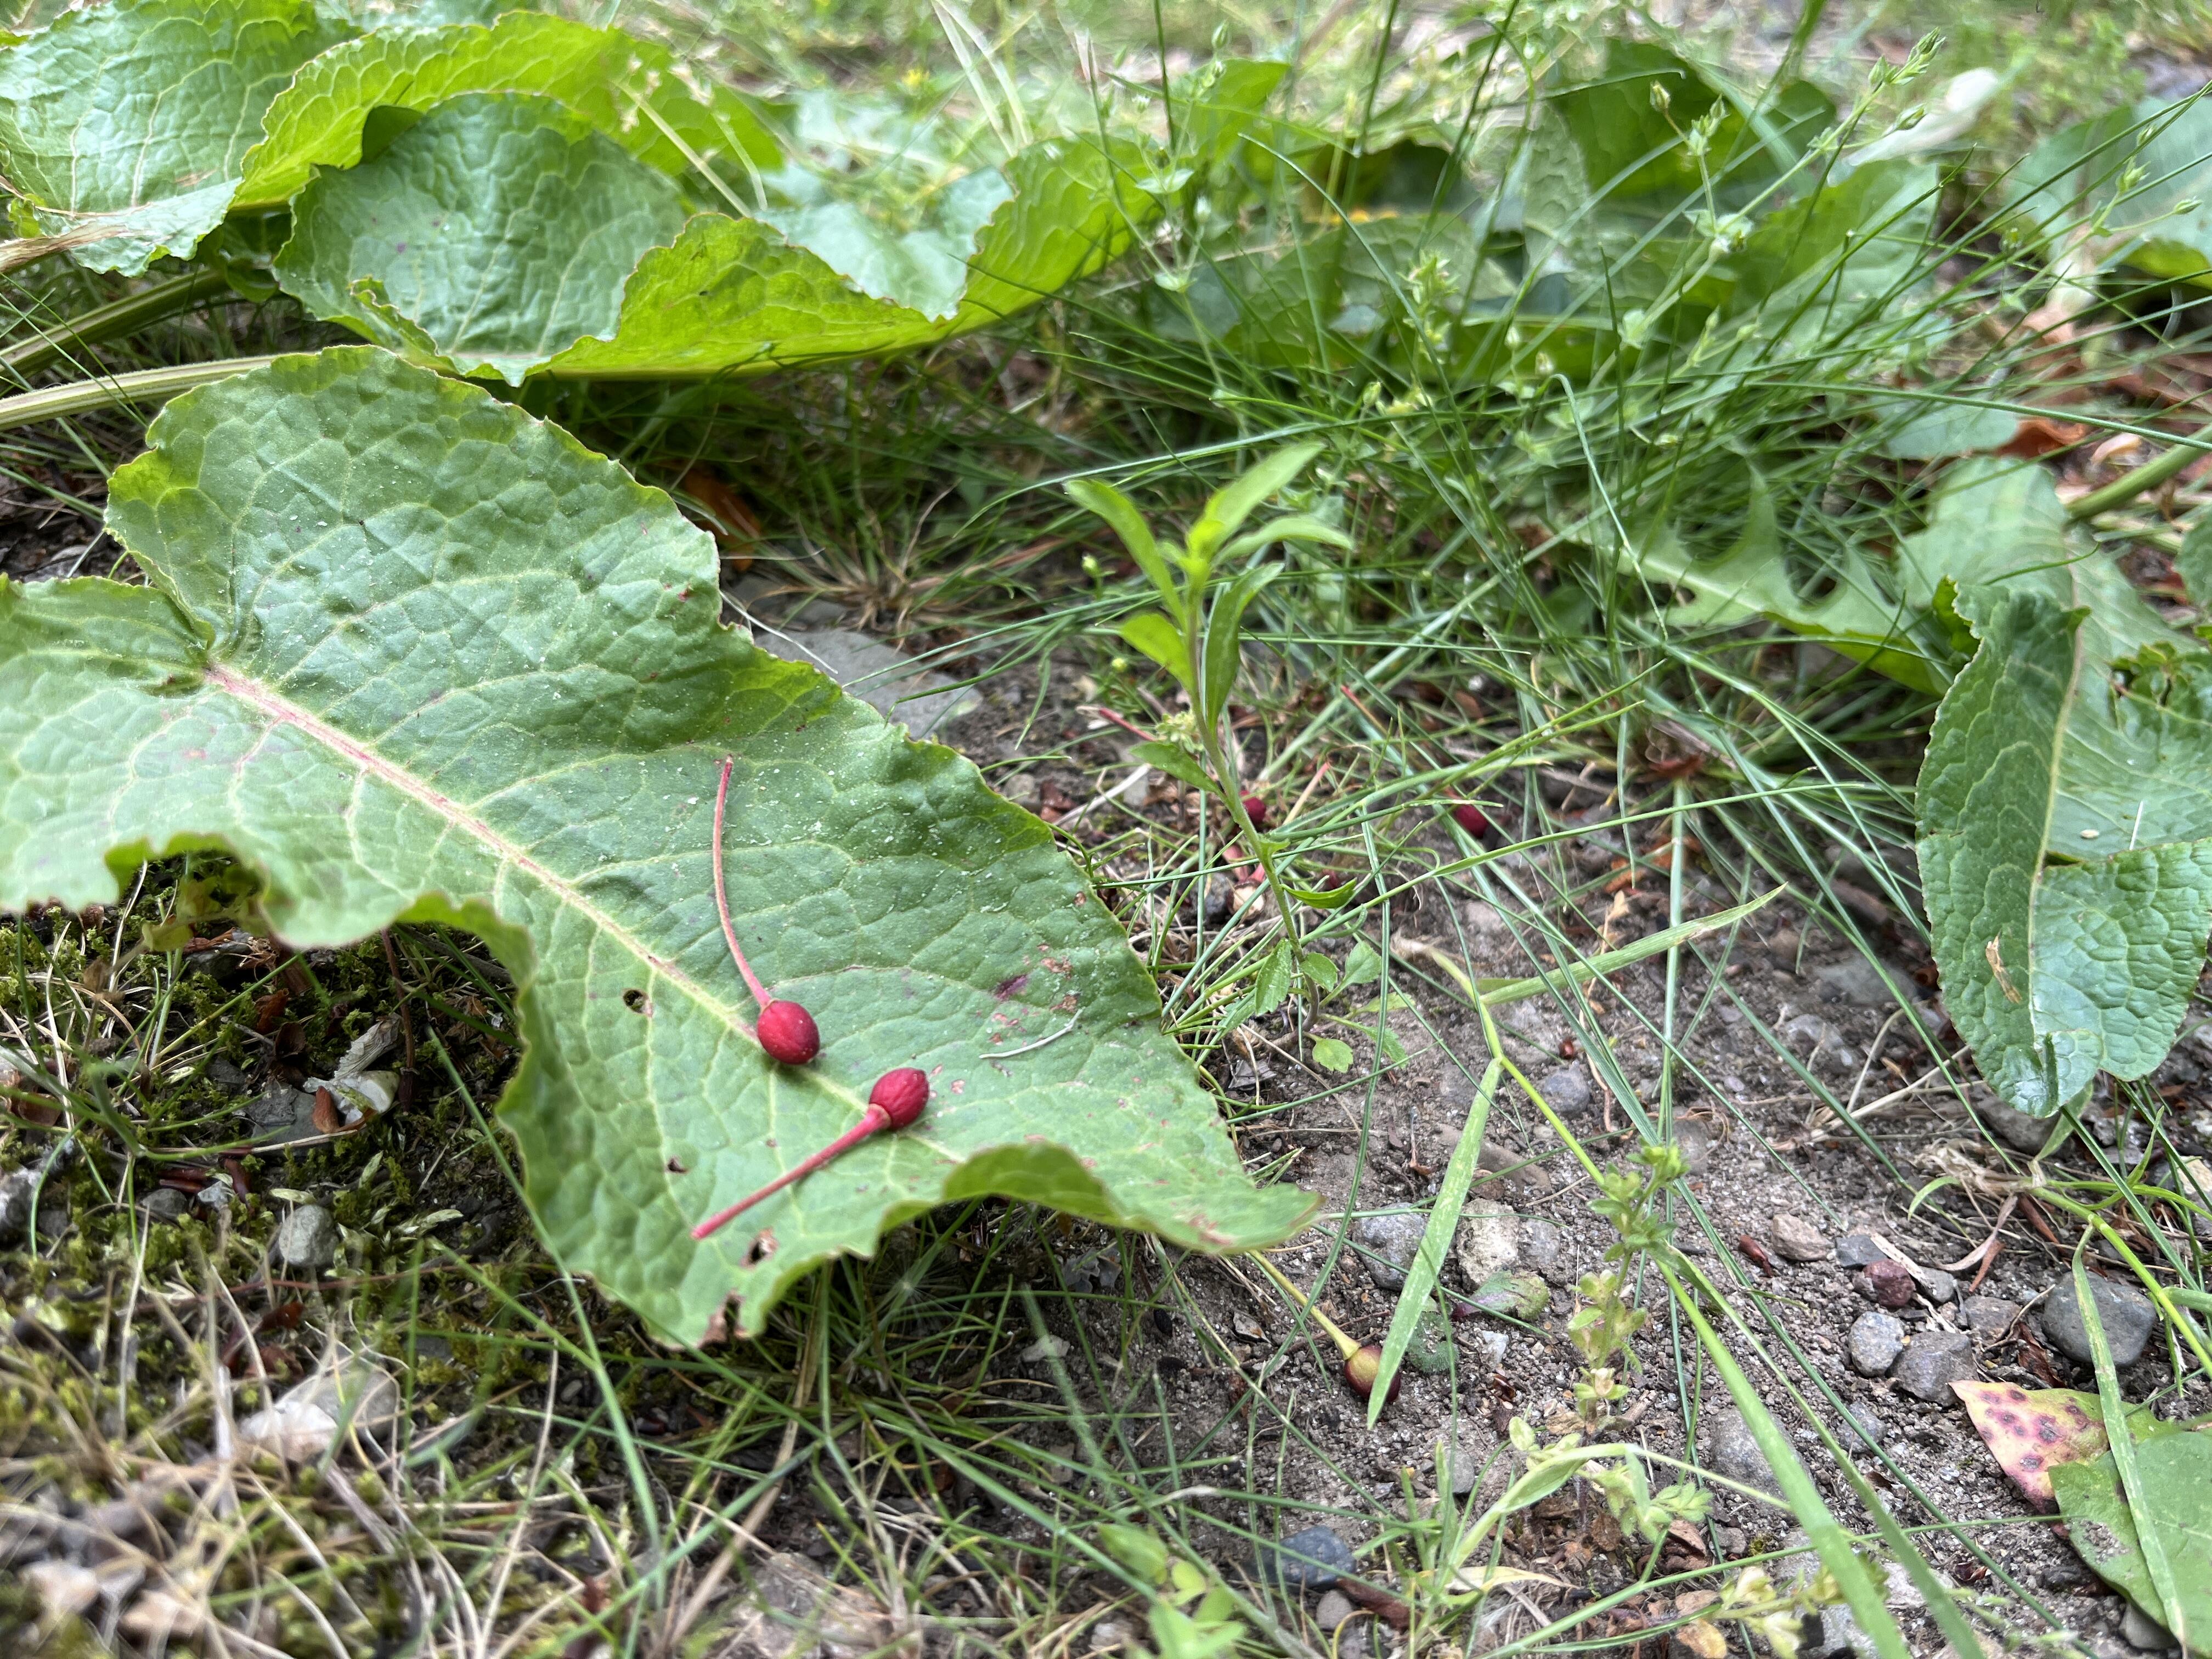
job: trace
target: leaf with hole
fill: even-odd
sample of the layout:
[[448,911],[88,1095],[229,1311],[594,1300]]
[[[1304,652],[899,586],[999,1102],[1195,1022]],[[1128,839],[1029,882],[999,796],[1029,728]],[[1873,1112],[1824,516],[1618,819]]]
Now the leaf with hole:
[[[1286,1237],[1310,1210],[1304,1194],[1250,1186],[1197,1074],[1159,1028],[1158,995],[1115,923],[1040,822],[992,794],[969,762],[904,738],[814,671],[774,659],[717,622],[716,550],[659,491],[488,394],[359,346],[292,358],[179,398],[150,428],[150,451],[113,475],[107,524],[151,581],[1,582],[0,906],[112,902],[141,860],[220,847],[260,878],[269,922],[295,945],[338,945],[400,921],[441,921],[480,933],[514,976],[524,1054],[498,1109],[522,1153],[527,1200],[551,1252],[674,1338],[696,1342],[728,1323],[754,1334],[792,1281],[834,1254],[868,1252],[885,1228],[944,1200],[1003,1193],[1206,1249],[1245,1249]],[[726,869],[736,929],[762,978],[820,1022],[821,1057],[805,1071],[774,1065],[753,1040],[754,1005],[729,962],[712,897],[711,824],[718,765],[735,755]],[[690,1226],[852,1127],[874,1079],[909,1065],[928,1073],[933,1109],[910,1129],[874,1136],[705,1243]]]

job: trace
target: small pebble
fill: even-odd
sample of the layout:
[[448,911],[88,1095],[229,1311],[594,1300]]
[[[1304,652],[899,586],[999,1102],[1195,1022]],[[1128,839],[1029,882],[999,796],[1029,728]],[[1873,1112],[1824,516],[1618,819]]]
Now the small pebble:
[[1850,1328],[1847,1338],[1847,1351],[1851,1365],[1863,1376],[1876,1376],[1887,1375],[1904,1348],[1904,1324],[1893,1314],[1878,1310],[1869,1310],[1861,1315]]
[[[2089,1279],[2092,1297],[2116,1366],[2126,1367],[2139,1359],[2160,1321],[2154,1304],[2136,1286],[2093,1275]],[[2039,1306],[2039,1322],[2051,1344],[2081,1364],[2092,1364],[2092,1350],[2087,1328],[2083,1322],[2071,1276],[2060,1279]]]
[[1867,1265],[1862,1276],[1861,1283],[1863,1293],[1881,1306],[1894,1310],[1907,1306],[1917,1293],[1917,1285],[1911,1273],[1901,1264],[1886,1258]]
[[1709,1419],[1705,1437],[1705,1462],[1714,1473],[1748,1486],[1778,1494],[1779,1488],[1770,1465],[1740,1413],[1731,1407],[1720,1409]]
[[2130,1602],[2125,1607],[2121,1627],[2122,1638],[2130,1646],[2140,1650],[2164,1652],[2178,1646],[2170,1631]]
[[7,1243],[21,1236],[30,1222],[33,1194],[38,1185],[37,1171],[22,1168],[0,1175],[0,1243]]
[[1340,1592],[1331,1589],[1322,1596],[1316,1606],[1314,1617],[1321,1629],[1328,1632],[1333,1632],[1354,1613],[1353,1604]]
[[277,1231],[272,1248],[281,1261],[292,1267],[313,1271],[330,1267],[335,1260],[337,1240],[337,1226],[330,1211],[317,1204],[300,1205],[286,1217]]
[[1777,1252],[1793,1263],[1808,1264],[1826,1260],[1833,1254],[1833,1247],[1820,1230],[1805,1218],[1786,1212],[1773,1216],[1771,1230]]
[[1370,1279],[1379,1291],[1394,1291],[1403,1287],[1425,1230],[1427,1217],[1415,1211],[1392,1211],[1361,1218],[1352,1224],[1351,1237]]
[[1860,1232],[1846,1234],[1836,1241],[1833,1247],[1836,1261],[1840,1267],[1850,1269],[1864,1267],[1875,1261],[1887,1259],[1886,1254],[1870,1235]]
[[1578,1064],[1554,1070],[1537,1080],[1537,1088],[1547,1103],[1563,1115],[1573,1115],[1588,1110],[1593,1103],[1594,1091],[1586,1068]]
[[1521,1263],[1540,1274],[1548,1283],[1555,1286],[1571,1285],[1576,1276],[1565,1233],[1559,1225],[1547,1220],[1536,1219],[1523,1222],[1519,1252]]
[[1316,1526],[1297,1532],[1274,1546],[1267,1557],[1272,1577],[1289,1589],[1326,1589],[1354,1567],[1352,1548],[1335,1533],[1327,1526]]
[[2021,1304],[2006,1299],[1981,1295],[1968,1295],[1961,1304],[1963,1315],[1969,1328],[1977,1332],[1994,1335],[2001,1334],[2008,1328],[2021,1313]]
[[191,1195],[175,1188],[156,1187],[146,1198],[143,1207],[149,1219],[157,1222],[175,1222],[188,1213],[191,1206]]
[[1870,1407],[1862,1403],[1847,1405],[1845,1408],[1845,1431],[1843,1437],[1846,1446],[1850,1446],[1855,1439],[1869,1449],[1877,1449],[1881,1445],[1885,1431],[1881,1419]]
[[[1976,1113],[1997,1139],[2014,1150],[2033,1155],[2041,1153],[2055,1134],[2065,1127],[2064,1121],[2057,1116],[2038,1116],[2021,1112],[1996,1100],[1993,1095],[1984,1097],[1978,1089],[1972,1103]],[[2059,1134],[2059,1144],[2063,1144],[2065,1135]]]
[[1931,1329],[1922,1332],[1906,1348],[1893,1372],[1897,1386],[1917,1399],[1933,1404],[1956,1403],[1952,1383],[1972,1380],[1978,1367],[1972,1336],[1963,1332]]

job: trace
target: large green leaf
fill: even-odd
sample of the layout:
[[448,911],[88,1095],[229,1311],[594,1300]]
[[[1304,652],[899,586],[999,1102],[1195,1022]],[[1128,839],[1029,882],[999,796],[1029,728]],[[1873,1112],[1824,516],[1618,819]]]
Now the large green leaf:
[[2145,1512],[2131,1507],[2110,1452],[2091,1462],[2064,1463],[2051,1470],[2051,1482],[2075,1547],[2098,1573],[2158,1622],[2168,1618],[2144,1558],[2139,1526],[2147,1519],[2164,1552],[2178,1597],[2189,1653],[2212,1653],[2212,1436],[2200,1431],[2172,1432],[2136,1443],[2133,1454],[2146,1498]]
[[978,234],[964,289],[951,315],[939,317],[863,292],[817,252],[792,246],[762,222],[704,213],[693,219],[672,246],[647,253],[627,285],[617,336],[610,343],[587,340],[553,361],[550,372],[581,377],[659,376],[761,371],[791,364],[918,347],[1013,313],[1105,264],[1158,216],[1158,203],[1135,185],[1133,149],[1118,143],[1109,149],[1085,140],[1050,139],[1030,146],[1006,167],[1012,192]]
[[2090,231],[2086,250],[2101,264],[2125,264],[2155,276],[2212,287],[2212,104],[2197,96],[2174,105],[2151,99],[2067,128],[2048,138],[2008,176],[2011,216],[2007,227],[2014,234],[2053,242],[2065,241],[2077,228]]
[[658,170],[673,176],[702,168],[741,180],[752,167],[780,164],[781,149],[745,104],[726,88],[706,88],[664,48],[613,28],[596,28],[551,16],[516,11],[493,23],[380,33],[353,40],[310,63],[267,110],[264,139],[247,154],[236,200],[242,207],[277,205],[306,187],[315,166],[351,167],[362,160],[364,128],[377,108],[425,112],[448,99],[469,93],[520,92],[555,99]]
[[137,275],[160,254],[188,255],[229,209],[248,149],[259,137],[264,112],[301,65],[354,33],[348,25],[320,15],[310,0],[114,0],[114,3],[65,14],[50,27],[0,52],[0,168],[38,233],[90,238],[70,251],[88,268]]
[[[551,1248],[674,1337],[702,1340],[734,1296],[736,1329],[754,1333],[793,1279],[836,1251],[867,1251],[884,1227],[947,1198],[1008,1193],[1208,1249],[1279,1240],[1309,1212],[1303,1194],[1251,1187],[1192,1067],[1158,1029],[1157,994],[1118,928],[1041,823],[992,794],[966,760],[903,738],[815,672],[775,660],[717,622],[714,549],[658,491],[483,392],[358,346],[295,358],[179,398],[154,423],[151,451],[114,475],[108,523],[155,585],[83,579],[0,591],[0,903],[108,900],[140,860],[222,846],[263,875],[272,925],[298,945],[336,945],[409,917],[478,931],[514,974],[525,1054],[500,1108],[524,1153],[528,1200]],[[734,754],[729,879],[739,929],[765,978],[813,1010],[825,1042],[815,1066],[778,1069],[752,1041],[749,1003],[720,942],[708,859],[716,770]],[[852,1126],[877,1075],[910,1064],[933,1075],[933,1109],[915,1130],[870,1141],[702,1245],[687,1229]]]
[[2100,1067],[2124,1079],[2147,1074],[2169,1051],[2195,987],[2212,917],[2212,814],[2205,814],[2202,781],[2212,775],[2212,661],[2200,650],[2142,667],[2140,684],[2113,685],[2091,649],[2083,607],[2068,609],[2029,587],[1986,603],[1978,626],[1979,650],[1946,696],[1932,732],[1919,783],[1919,865],[1947,1007],[1987,1079],[2018,1109],[2050,1114],[2087,1086]]
[[1685,626],[1729,624],[1761,616],[1932,695],[1948,682],[1948,665],[1929,658],[1915,612],[1888,598],[1870,562],[1854,550],[1824,593],[1801,588],[1786,565],[1771,490],[1756,473],[1752,477],[1745,528],[1735,542],[1717,556],[1698,557],[1670,525],[1659,525],[1632,543],[1622,562],[1626,570],[1662,590],[1680,590],[1688,597],[1669,609],[1670,620]]
[[562,106],[532,94],[467,94],[440,105],[353,170],[324,170],[296,200],[293,235],[275,262],[278,282],[321,317],[344,322],[381,343],[452,366],[465,374],[497,374],[512,383],[580,338],[613,337],[623,283],[647,248],[674,240],[686,217],[676,185]]

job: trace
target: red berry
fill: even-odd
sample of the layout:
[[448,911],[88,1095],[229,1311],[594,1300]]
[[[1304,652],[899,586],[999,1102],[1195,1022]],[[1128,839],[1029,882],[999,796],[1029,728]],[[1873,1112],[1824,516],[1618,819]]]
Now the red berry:
[[1241,798],[1243,811],[1255,830],[1263,830],[1269,827],[1270,813],[1267,805],[1257,794],[1247,793]]
[[815,1021],[803,1006],[787,1000],[770,1000],[762,1008],[755,1032],[763,1049],[774,1060],[782,1064],[796,1066],[810,1063],[820,1051],[820,1038]]
[[1487,835],[1492,828],[1491,822],[1480,808],[1471,803],[1462,803],[1452,807],[1452,817],[1460,827],[1470,836],[1480,838]]
[[915,1067],[897,1068],[883,1075],[876,1083],[870,1096],[870,1104],[884,1110],[892,1128],[903,1129],[916,1121],[922,1114],[930,1095],[927,1075]]

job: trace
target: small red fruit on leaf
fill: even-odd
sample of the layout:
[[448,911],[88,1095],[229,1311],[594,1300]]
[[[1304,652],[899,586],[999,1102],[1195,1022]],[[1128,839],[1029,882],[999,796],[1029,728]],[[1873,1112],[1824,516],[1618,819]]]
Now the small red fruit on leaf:
[[1462,803],[1451,808],[1451,815],[1457,824],[1470,836],[1479,839],[1489,835],[1493,826],[1484,811],[1473,803]]
[[[835,1140],[762,1188],[694,1227],[692,1237],[703,1240],[750,1207],[817,1170],[869,1137],[885,1129],[905,1129],[922,1115],[929,1094],[927,1076],[916,1068],[899,1068],[884,1075],[876,1084],[860,1121]],[[770,1004],[771,1008],[793,1005]]]
[[1255,830],[1264,830],[1268,828],[1271,816],[1267,803],[1255,793],[1246,793],[1242,796],[1240,803]]
[[712,839],[714,887],[720,920],[729,951],[759,1010],[754,1035],[765,1053],[780,1063],[796,1066],[810,1063],[820,1051],[818,1027],[807,1010],[794,1002],[775,999],[754,972],[738,942],[727,901],[724,872],[723,837],[728,787],[734,759],[726,756],[720,765]]
[[2109,1439],[2097,1395],[2063,1389],[2027,1390],[2009,1382],[1958,1382],[1952,1384],[1982,1438],[2001,1467],[2037,1508],[2046,1511],[2056,1506],[2050,1471],[2056,1465],[2094,1459],[2108,1450]]
[[870,1106],[881,1109],[889,1117],[889,1127],[903,1130],[921,1117],[930,1096],[927,1075],[918,1068],[906,1067],[890,1071],[879,1079],[870,1093]]
[[763,1051],[780,1063],[796,1066],[810,1063],[820,1051],[820,1038],[817,1024],[804,1006],[787,1000],[769,1000],[761,1009],[755,1032]]

